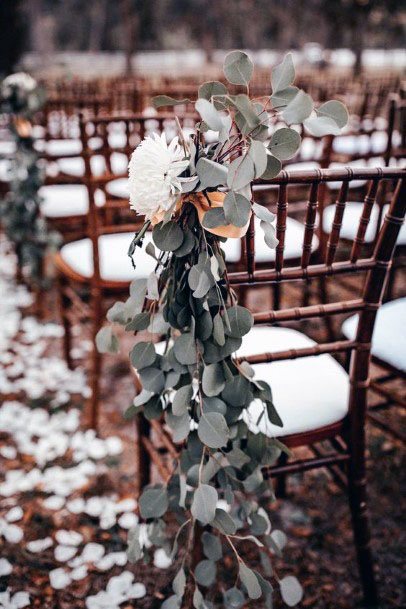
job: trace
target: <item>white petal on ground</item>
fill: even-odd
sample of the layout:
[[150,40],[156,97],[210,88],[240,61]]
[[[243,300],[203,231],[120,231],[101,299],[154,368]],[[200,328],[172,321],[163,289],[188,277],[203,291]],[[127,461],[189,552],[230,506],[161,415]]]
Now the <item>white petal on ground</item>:
[[12,571],[13,569],[11,563],[5,558],[0,558],[0,577],[9,575]]
[[70,575],[71,575],[72,580],[76,580],[75,581],[83,579],[87,576],[88,572],[86,565],[82,565],[72,570]]
[[65,499],[66,498],[55,495],[46,498],[43,502],[43,506],[48,509],[53,510],[58,510],[62,509],[65,503]]
[[53,541],[51,537],[46,537],[46,538],[35,540],[28,542],[26,546],[27,550],[33,553],[40,553],[44,551],[53,545]]
[[101,559],[105,553],[105,547],[100,544],[92,542],[86,544],[82,553],[81,558],[83,562],[90,562],[94,563]]
[[73,546],[61,545],[55,547],[54,553],[55,559],[59,562],[66,562],[70,560],[75,556],[77,552],[77,548]]
[[51,587],[55,589],[64,589],[70,584],[72,580],[70,574],[62,568],[58,568],[50,571],[49,575]]
[[135,513],[131,512],[127,512],[123,514],[119,518],[118,522],[119,526],[123,528],[128,530],[135,526],[138,522],[138,517]]
[[168,569],[172,564],[172,560],[161,547],[155,551],[154,556],[154,560],[153,562],[155,567],[162,569]]
[[15,506],[8,511],[5,517],[6,521],[10,523],[16,522],[22,519],[24,514],[22,508],[19,506]]
[[62,530],[57,531],[55,535],[56,540],[62,545],[74,546],[78,546],[83,540],[83,536],[79,533],[77,531],[60,529]]

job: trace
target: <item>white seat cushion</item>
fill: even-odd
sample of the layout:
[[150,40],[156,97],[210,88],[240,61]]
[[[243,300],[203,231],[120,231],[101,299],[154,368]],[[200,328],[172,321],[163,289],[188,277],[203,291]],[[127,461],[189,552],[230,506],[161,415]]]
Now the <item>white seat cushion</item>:
[[[347,202],[344,213],[340,234],[341,238],[352,240],[356,237],[361,216],[364,204],[361,202]],[[379,214],[379,208],[375,204],[372,208],[370,219],[365,235],[365,242],[368,243],[372,242],[374,238]],[[330,205],[325,208],[323,216],[323,229],[326,234],[331,232],[335,214],[336,206],[334,205]]]
[[[150,232],[146,235],[143,248],[137,248],[134,257],[136,269],[134,270],[127,252],[135,233],[121,233],[117,234],[103,235],[99,237],[99,251],[101,278],[107,281],[131,281],[137,278],[146,277],[155,269],[156,261],[145,252],[145,245],[152,240]],[[74,271],[87,278],[93,276],[93,255],[91,241],[89,237],[66,244],[61,248],[60,253],[63,259]]]
[[[70,158],[66,158],[58,159],[57,163],[60,171],[68,175],[79,177],[84,176],[85,170],[84,160],[80,157],[72,157]],[[111,168],[114,173],[124,173],[127,169],[128,163],[126,155],[118,153],[113,153],[111,156]],[[104,157],[100,155],[92,156],[90,160],[91,164],[92,174],[95,176],[99,176],[106,172],[106,165]]]
[[106,186],[106,190],[108,194],[124,199],[129,199],[129,195],[128,178],[120,178],[109,182]]
[[14,141],[0,141],[0,155],[5,156],[13,155],[15,153],[16,149],[16,145]]
[[39,193],[43,200],[41,204],[41,210],[44,216],[51,218],[56,218],[73,216],[86,214],[88,210],[88,197],[87,188],[83,185],[51,185],[41,187]]
[[76,154],[80,155],[82,150],[82,145],[80,139],[67,139],[59,140],[55,139],[50,141],[38,140],[35,144],[35,148],[40,152],[45,152],[50,155],[55,156],[71,155]]
[[[383,304],[378,312],[373,334],[372,345],[372,354],[381,360],[393,366],[398,369],[406,372],[406,298],[402,298]],[[358,314],[356,314],[345,320],[342,326],[342,333],[349,339],[354,339],[356,334],[358,319]]]
[[[300,258],[302,251],[302,247],[304,235],[304,225],[296,220],[288,217],[286,225],[284,257],[286,260]],[[255,258],[257,263],[274,262],[276,257],[275,249],[271,249],[266,245],[263,232],[259,221],[256,217],[255,222]],[[228,262],[234,263],[240,261],[241,257],[241,241],[238,239],[228,239],[226,243],[222,245]],[[313,235],[312,252],[318,247],[318,239],[316,235]]]
[[[267,381],[272,389],[274,405],[284,424],[283,428],[271,424],[265,413],[258,425],[256,424],[263,410],[262,402],[256,399],[248,409],[245,419],[251,431],[255,433],[260,431],[271,437],[280,437],[307,432],[327,426],[342,420],[348,414],[349,382],[347,373],[331,355],[323,355],[254,365],[255,379]],[[238,352],[238,356],[280,351],[292,348],[300,348],[313,346],[315,342],[302,333],[291,328],[263,327],[254,327],[249,334],[244,337],[242,347]]]
[[10,160],[6,159],[0,159],[0,181],[7,182],[10,180],[11,164]]
[[308,171],[315,170],[320,168],[320,163],[315,161],[300,161],[302,162],[297,162],[289,164],[285,165],[283,169],[289,172],[296,171]]

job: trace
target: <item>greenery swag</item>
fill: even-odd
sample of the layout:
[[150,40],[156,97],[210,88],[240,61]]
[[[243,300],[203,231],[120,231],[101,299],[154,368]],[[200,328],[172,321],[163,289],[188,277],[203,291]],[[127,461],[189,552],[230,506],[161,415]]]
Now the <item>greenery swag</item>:
[[[228,283],[223,245],[227,237],[240,237],[245,233],[252,213],[259,219],[268,246],[276,247],[273,213],[252,201],[251,184],[257,178],[273,178],[281,171],[281,161],[294,157],[302,140],[295,125],[301,124],[316,136],[339,132],[349,119],[344,105],[332,100],[315,108],[310,96],[293,85],[295,74],[291,54],[272,70],[272,94],[265,99],[249,99],[249,84],[254,66],[246,53],[234,50],[225,57],[224,72],[227,81],[245,88],[245,92],[231,95],[222,82],[206,82],[200,86],[195,107],[201,118],[195,133],[186,141],[179,129],[179,139],[168,145],[158,136],[146,139],[134,152],[130,165],[131,206],[147,218],[131,245],[129,254],[137,265],[137,248],[141,247],[150,226],[154,230],[145,251],[156,259],[156,272],[131,284],[129,300],[115,304],[108,313],[108,320],[121,324],[131,333],[143,331],[166,338],[159,344],[152,340],[137,342],[129,355],[144,387],[125,416],[139,415],[151,420],[163,416],[180,451],[168,482],[145,487],[139,501],[139,513],[144,520],[129,533],[129,558],[149,562],[151,546],[163,547],[179,565],[170,592],[161,609],[176,609],[182,607],[239,609],[250,599],[263,598],[267,608],[272,606],[273,588],[268,578],[275,578],[285,604],[294,606],[303,598],[300,584],[292,575],[280,579],[272,571],[270,557],[280,554],[286,539],[282,531],[273,531],[265,507],[274,494],[263,476],[263,468],[273,464],[285,447],[275,438],[269,437],[251,425],[249,407],[254,400],[262,402],[262,417],[278,426],[283,426],[273,402],[271,387],[264,381],[255,379],[253,367],[235,355],[254,323],[249,310],[237,304],[237,296]],[[235,555],[235,585],[226,589],[216,565],[229,554]],[[259,551],[264,575],[246,565],[239,548],[252,543]],[[97,340],[99,351],[118,350],[118,341],[110,325],[99,332]],[[154,99],[155,106],[191,103],[161,95]],[[193,560],[193,547],[200,542],[204,553],[197,565]],[[205,144],[205,135],[209,130],[218,134],[215,143]],[[169,538],[175,522],[178,526],[174,540]]]

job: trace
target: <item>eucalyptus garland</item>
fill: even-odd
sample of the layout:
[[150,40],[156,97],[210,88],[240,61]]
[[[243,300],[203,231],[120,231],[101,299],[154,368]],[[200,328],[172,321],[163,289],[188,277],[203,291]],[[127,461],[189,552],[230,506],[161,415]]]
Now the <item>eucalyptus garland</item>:
[[9,186],[6,196],[0,200],[0,220],[8,238],[14,245],[20,268],[27,267],[29,278],[36,283],[42,281],[43,260],[48,247],[59,243],[56,234],[48,230],[46,222],[40,213],[41,198],[38,192],[43,183],[43,171],[40,165],[39,157],[35,149],[31,120],[34,113],[40,109],[44,101],[44,93],[32,77],[24,73],[17,73],[5,78],[0,87],[0,111],[8,116],[8,124],[12,139],[15,143],[15,151],[10,157]]
[[[272,94],[265,99],[249,99],[249,83],[254,67],[248,55],[234,50],[225,58],[224,75],[231,84],[245,87],[245,92],[231,95],[222,82],[207,82],[200,87],[195,107],[202,120],[188,141],[181,134],[167,146],[164,135],[148,137],[135,150],[129,165],[131,206],[146,219],[128,251],[137,266],[137,248],[144,246],[157,265],[148,278],[132,282],[128,301],[115,304],[108,313],[108,320],[123,325],[128,332],[149,332],[150,339],[135,343],[130,355],[131,363],[137,371],[143,387],[125,416],[142,416],[149,420],[163,418],[179,451],[169,481],[145,487],[139,500],[139,511],[143,521],[130,532],[128,553],[131,560],[150,562],[152,547],[163,547],[177,565],[176,575],[162,609],[176,609],[181,607],[238,609],[246,605],[247,600],[263,597],[266,607],[272,607],[273,587],[269,580],[276,581],[286,605],[295,606],[302,598],[301,586],[293,575],[279,579],[272,570],[270,558],[281,553],[286,537],[279,531],[272,531],[266,508],[273,495],[271,485],[264,480],[263,469],[273,464],[285,448],[279,441],[258,430],[261,419],[283,428],[268,382],[256,379],[253,368],[237,354],[244,338],[254,325],[251,312],[237,303],[237,295],[228,283],[224,249],[228,238],[239,238],[245,234],[252,214],[256,214],[269,247],[277,246],[273,213],[252,201],[251,184],[256,178],[274,178],[281,170],[281,161],[296,155],[301,139],[297,128],[291,126],[303,123],[308,130],[318,135],[337,132],[347,123],[347,111],[340,102],[330,101],[315,109],[311,97],[293,85],[295,73],[290,54],[272,71]],[[110,325],[99,332],[97,341],[100,351],[118,351],[118,340]],[[248,565],[240,552],[251,546],[259,551],[262,573]],[[154,100],[157,106],[191,102],[160,96]],[[207,144],[209,132],[215,132],[214,143]],[[236,560],[230,570],[230,557]],[[256,403],[255,416],[250,406]]]

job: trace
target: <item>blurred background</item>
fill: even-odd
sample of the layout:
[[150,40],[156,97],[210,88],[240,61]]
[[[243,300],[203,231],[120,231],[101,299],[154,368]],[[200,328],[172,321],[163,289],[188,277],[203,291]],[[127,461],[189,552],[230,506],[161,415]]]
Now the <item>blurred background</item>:
[[128,73],[144,75],[188,73],[200,77],[199,70],[217,66],[227,48],[245,48],[252,52],[257,65],[265,67],[273,63],[281,51],[293,50],[304,65],[359,72],[362,68],[373,71],[404,68],[406,60],[404,48],[406,17],[405,4],[399,0],[244,0],[121,0],[114,2],[104,0],[3,0],[0,4],[0,73],[8,73],[19,65],[45,77],[52,75],[93,77]]

